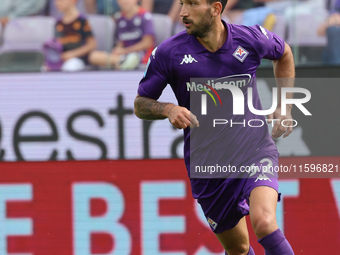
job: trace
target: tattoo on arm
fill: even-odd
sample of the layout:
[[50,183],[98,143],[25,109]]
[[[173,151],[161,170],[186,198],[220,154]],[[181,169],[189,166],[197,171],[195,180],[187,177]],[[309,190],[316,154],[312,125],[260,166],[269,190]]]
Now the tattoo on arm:
[[161,103],[153,99],[144,97],[137,97],[135,100],[135,112],[136,116],[140,118],[150,120],[163,119],[167,118],[164,115],[164,110],[167,105],[169,105],[169,103]]

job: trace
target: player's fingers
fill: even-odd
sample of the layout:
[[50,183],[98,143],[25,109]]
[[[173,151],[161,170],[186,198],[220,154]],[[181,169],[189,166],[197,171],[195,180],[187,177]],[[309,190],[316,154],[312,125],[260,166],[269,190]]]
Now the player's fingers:
[[181,128],[185,129],[186,128],[189,126],[190,126],[190,119],[185,116],[180,115],[177,121],[177,122]]
[[169,118],[169,122],[178,129],[181,129],[181,127],[177,121],[175,120],[173,120]]
[[273,114],[269,114],[267,117],[267,123],[272,123],[273,119]]
[[180,129],[184,129],[188,127],[188,125],[180,121],[175,121],[177,122],[172,123],[176,128]]
[[292,132],[293,131],[293,127],[291,126],[289,127],[288,128],[288,129],[286,133],[284,134],[283,138],[285,138],[289,136]]
[[191,128],[198,127],[199,127],[199,122],[197,118],[194,114],[190,113],[190,126]]
[[169,117],[169,122],[177,128],[180,129],[185,128],[188,126],[184,124],[186,123],[184,123],[179,115],[175,116],[177,117]]
[[168,117],[171,124],[175,126],[175,127],[179,129],[183,129],[187,128],[190,124],[190,113],[186,108],[180,107],[173,107],[169,114],[169,117]]
[[281,137],[283,135],[287,132],[287,128],[286,127],[282,127],[281,129],[280,127],[277,133],[277,137]]
[[290,127],[291,125],[291,121],[286,120],[285,122],[283,118],[280,123],[279,131],[279,135],[278,133],[279,137],[280,137],[286,133],[287,133],[289,125]]
[[285,127],[282,125],[282,121],[281,119],[278,121],[276,121],[272,131],[272,137],[274,138],[278,138],[284,134],[287,130],[287,127]]
[[272,130],[272,136],[273,138],[277,138],[277,131],[280,124],[280,122],[278,121],[276,121]]
[[338,15],[337,14],[334,18],[334,22],[335,21],[338,26],[340,21],[340,16]]
[[184,115],[181,115],[182,122],[186,124],[186,127],[184,128],[189,127],[197,127],[198,125],[198,121],[196,116],[189,111],[190,110],[185,109],[182,113]]

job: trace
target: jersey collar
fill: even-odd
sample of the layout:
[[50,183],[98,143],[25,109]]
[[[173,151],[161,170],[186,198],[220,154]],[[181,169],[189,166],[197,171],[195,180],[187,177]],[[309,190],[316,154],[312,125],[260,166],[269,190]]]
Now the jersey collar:
[[[226,40],[220,49],[218,49],[215,53],[220,51],[223,50],[228,50],[229,47],[230,49],[232,38],[232,36],[230,30],[230,25],[228,24],[223,20],[222,21],[223,24],[227,30],[227,38]],[[211,52],[206,49],[197,39],[195,36],[192,36],[190,35],[194,51],[197,53],[204,52]]]

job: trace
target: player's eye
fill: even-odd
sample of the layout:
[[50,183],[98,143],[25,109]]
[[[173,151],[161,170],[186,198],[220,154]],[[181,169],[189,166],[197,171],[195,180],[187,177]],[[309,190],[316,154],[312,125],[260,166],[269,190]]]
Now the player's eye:
[[190,5],[197,5],[196,2],[190,2]]

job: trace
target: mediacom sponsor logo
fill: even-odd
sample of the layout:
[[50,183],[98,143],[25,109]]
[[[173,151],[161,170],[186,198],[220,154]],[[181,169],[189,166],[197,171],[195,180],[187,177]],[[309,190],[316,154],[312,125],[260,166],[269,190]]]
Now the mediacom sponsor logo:
[[194,91],[203,91],[208,90],[206,91],[224,89],[226,85],[235,86],[241,88],[239,87],[244,87],[248,85],[250,83],[251,79],[251,75],[249,74],[240,74],[238,75],[232,75],[214,79],[208,79],[206,82],[202,83],[196,83],[195,81],[186,83],[187,89],[187,91],[191,92]]

